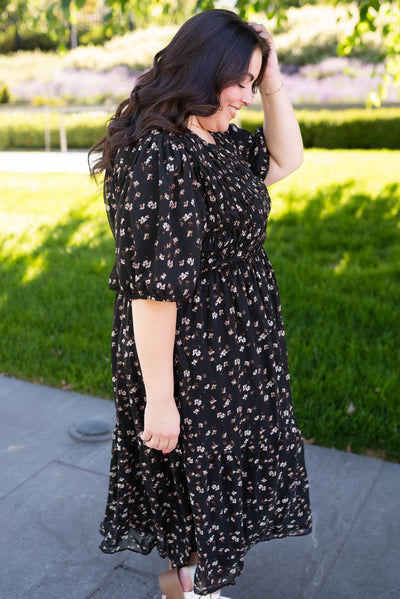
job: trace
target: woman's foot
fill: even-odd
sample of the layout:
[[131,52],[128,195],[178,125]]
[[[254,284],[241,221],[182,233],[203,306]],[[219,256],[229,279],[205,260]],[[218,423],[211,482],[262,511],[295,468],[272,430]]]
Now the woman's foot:
[[[191,591],[193,590],[194,582],[195,567],[191,566],[186,566],[178,569],[178,574],[181,585],[184,592]],[[217,599],[220,595],[220,591],[217,591],[211,595]]]
[[[183,593],[187,593],[192,599],[199,596],[193,592],[194,577],[196,566],[192,565],[190,566],[186,566],[166,572],[159,577],[160,585],[165,593],[167,591],[167,596],[163,594],[162,599],[170,599],[169,595],[170,593],[172,599],[179,596],[181,599]],[[218,599],[220,592],[220,590],[212,594],[206,596],[208,597],[214,597]]]
[[181,568],[179,568],[178,573],[180,583],[184,592],[191,591],[193,590],[193,582],[191,577],[190,566],[185,566]]

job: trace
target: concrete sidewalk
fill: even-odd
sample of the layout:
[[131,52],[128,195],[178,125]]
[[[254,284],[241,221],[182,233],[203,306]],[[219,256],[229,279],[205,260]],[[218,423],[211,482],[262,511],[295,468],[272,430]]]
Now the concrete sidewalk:
[[[161,599],[156,575],[168,566],[154,550],[149,556],[142,556],[128,551],[110,556],[102,554],[98,547],[101,538],[97,530],[104,511],[108,485],[108,472],[111,442],[87,443],[73,439],[68,432],[71,425],[89,416],[102,417],[114,422],[114,408],[112,402],[0,376],[0,426],[1,478],[0,497],[1,573],[0,596],[4,599]],[[309,445],[306,450],[315,531],[306,537],[278,540],[258,544],[248,552],[243,573],[235,586],[224,589],[224,594],[232,599],[393,599],[400,597],[400,465]]]
[[64,153],[59,151],[44,152],[46,151],[10,151],[0,152],[0,171],[34,173],[64,172],[67,173],[80,173],[89,174],[88,161],[88,151],[72,150]]

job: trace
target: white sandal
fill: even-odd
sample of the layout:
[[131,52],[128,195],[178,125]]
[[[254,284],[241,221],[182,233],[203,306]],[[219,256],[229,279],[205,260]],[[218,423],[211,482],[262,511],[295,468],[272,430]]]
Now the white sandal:
[[[174,568],[159,575],[159,584],[164,594],[162,598],[171,599],[229,599],[226,597],[222,597],[219,592],[215,594],[211,593],[205,596],[204,595],[200,596],[193,591],[183,591],[180,581],[177,568]],[[190,565],[189,567],[191,579],[194,585],[195,570],[196,572],[197,565]]]
[[[219,592],[215,594],[202,595],[202,596],[197,594],[193,591],[189,591],[191,592],[186,592],[184,593],[185,599],[224,599],[220,597],[220,592]],[[190,572],[190,574],[193,585],[194,585],[195,572],[197,567],[197,565],[191,565],[189,566]]]

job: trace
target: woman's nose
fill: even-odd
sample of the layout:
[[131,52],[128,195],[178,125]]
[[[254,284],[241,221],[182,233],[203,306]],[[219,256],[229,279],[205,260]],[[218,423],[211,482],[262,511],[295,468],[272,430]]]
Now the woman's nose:
[[251,88],[247,88],[243,90],[242,99],[241,97],[243,104],[245,104],[247,106],[251,105],[253,100],[253,95],[252,90]]

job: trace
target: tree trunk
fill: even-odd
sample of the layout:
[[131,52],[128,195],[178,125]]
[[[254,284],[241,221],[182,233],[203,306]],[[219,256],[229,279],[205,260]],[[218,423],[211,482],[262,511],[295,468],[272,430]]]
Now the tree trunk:
[[71,49],[76,48],[78,45],[78,40],[77,29],[76,25],[74,25],[70,24],[70,41]]
[[18,30],[17,24],[15,24],[15,51],[21,50],[22,48],[22,41],[20,36]]

